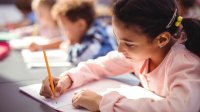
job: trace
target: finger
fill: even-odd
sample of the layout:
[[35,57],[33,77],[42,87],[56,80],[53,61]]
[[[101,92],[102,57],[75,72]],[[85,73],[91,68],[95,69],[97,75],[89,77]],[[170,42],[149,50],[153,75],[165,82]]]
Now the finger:
[[55,94],[57,97],[61,95],[62,93],[62,87],[60,86],[58,86],[58,83],[55,89]]
[[77,93],[73,95],[72,100],[72,104],[76,98],[77,98],[78,94],[79,93]]
[[84,93],[84,91],[82,90],[80,90],[75,93],[74,94],[73,98],[72,99],[72,103],[78,99],[78,98],[82,98]]
[[47,78],[46,78],[42,81],[42,85],[40,91],[40,95],[43,96],[44,96],[45,91],[44,90],[45,86],[48,85],[49,85],[47,81],[46,83]]
[[73,98],[72,101],[72,105],[76,108],[80,108],[82,106],[79,104],[80,98],[80,94],[76,94]]
[[54,79],[53,77],[53,81],[55,88],[58,83],[59,79],[59,78],[55,77]]
[[35,47],[35,44],[33,42],[31,45],[30,44],[28,48],[33,51]]
[[72,105],[76,108],[86,108],[86,106],[84,106],[84,95],[83,94],[84,92],[83,91],[78,93],[77,93],[73,99],[73,101]]
[[34,49],[32,46],[30,47],[29,48],[30,51],[34,51]]
[[46,97],[47,98],[51,98],[52,96],[52,95],[48,93],[44,90],[44,86],[40,91],[40,95]]
[[47,77],[44,81],[43,79],[43,84],[40,92],[42,93],[39,93],[43,96],[48,97],[46,98],[51,98],[53,95],[49,81],[49,80]]
[[53,99],[53,97],[49,95],[45,95],[47,96],[43,96],[48,99]]
[[44,87],[42,86],[40,90],[40,95],[43,96],[44,96]]
[[80,88],[78,91],[77,89],[74,93],[74,95],[75,95],[82,91]]
[[78,97],[80,93],[81,95],[81,90],[79,90],[75,92],[74,93],[72,100],[72,104]]
[[54,96],[53,95],[52,90],[50,86],[50,83],[49,86],[45,86],[44,88],[44,92],[45,96],[50,97]]
[[57,95],[55,96],[60,96],[63,92],[67,90],[66,86],[67,86],[66,80],[60,79],[57,83],[55,90],[55,91]]

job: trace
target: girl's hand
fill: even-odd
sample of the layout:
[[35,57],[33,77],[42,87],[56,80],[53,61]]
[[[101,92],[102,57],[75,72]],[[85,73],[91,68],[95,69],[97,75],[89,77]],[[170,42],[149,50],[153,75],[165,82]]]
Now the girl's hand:
[[29,50],[33,52],[34,51],[38,51],[42,50],[42,46],[35,43],[31,43],[31,44],[28,48]]
[[72,99],[72,103],[75,108],[80,108],[82,107],[87,109],[91,111],[99,111],[99,108],[100,102],[102,98],[103,97],[94,92],[87,90],[82,90],[80,91],[79,91],[75,93],[74,94],[73,98]]
[[[55,78],[53,78],[54,85],[55,89],[55,93],[56,97],[58,97],[68,90],[72,84],[72,81],[70,77],[68,76],[65,76],[61,77],[57,78],[59,77]],[[45,97],[48,98],[54,98],[53,95],[50,84],[49,79],[48,77],[44,79],[42,83],[42,86],[40,90],[40,95]]]

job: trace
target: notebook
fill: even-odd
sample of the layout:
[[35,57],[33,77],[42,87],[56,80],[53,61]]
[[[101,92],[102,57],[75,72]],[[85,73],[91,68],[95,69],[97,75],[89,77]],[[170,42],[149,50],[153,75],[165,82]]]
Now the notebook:
[[[55,49],[53,50],[46,50],[47,58],[48,56],[49,66],[52,67],[65,67],[72,66],[72,64],[71,63],[67,61],[67,56],[68,56],[66,52],[60,49]],[[28,68],[40,67],[44,67],[46,66],[45,63],[43,52],[41,51],[31,52],[29,49],[25,49],[21,51],[21,53],[25,63],[26,63]]]
[[41,89],[41,84],[34,84],[22,87],[19,88],[21,92],[25,93],[26,94],[48,106],[58,111],[65,112],[89,112],[85,109],[77,109],[73,107],[71,102],[73,95],[74,92],[83,89],[88,89],[96,92],[101,95],[103,95],[107,93],[112,91],[116,91],[120,93],[119,94],[123,95],[130,99],[149,98],[151,98],[155,100],[160,100],[163,98],[145,89],[138,86],[131,86],[121,82],[109,79],[104,79],[102,80],[90,83],[84,86],[70,91],[65,93],[56,100],[47,99],[39,95],[40,87]]
[[40,45],[44,45],[49,43],[49,39],[39,36],[28,36],[26,37],[25,37],[17,39],[13,39],[9,41],[9,43],[11,47],[11,48],[19,50],[21,49],[25,49],[29,47],[31,43],[34,43],[32,42],[36,43]]
[[14,33],[4,32],[0,32],[0,41],[8,41],[14,39],[19,38],[19,35],[18,35]]

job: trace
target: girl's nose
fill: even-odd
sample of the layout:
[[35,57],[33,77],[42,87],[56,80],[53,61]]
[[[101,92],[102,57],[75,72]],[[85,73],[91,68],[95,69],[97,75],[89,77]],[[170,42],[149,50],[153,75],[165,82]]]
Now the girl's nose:
[[123,48],[121,44],[119,42],[118,47],[118,52],[123,52]]

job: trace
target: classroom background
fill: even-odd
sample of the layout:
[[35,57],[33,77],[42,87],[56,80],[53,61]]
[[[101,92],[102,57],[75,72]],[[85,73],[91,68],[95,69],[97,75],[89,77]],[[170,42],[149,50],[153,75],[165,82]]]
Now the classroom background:
[[[1,87],[0,94],[0,111],[5,112],[48,112],[56,112],[55,110],[34,100],[20,92],[18,88],[22,86],[28,85],[36,83],[40,83],[46,76],[47,72],[46,71],[45,64],[41,52],[31,52],[23,48],[27,48],[30,45],[32,41],[40,43],[47,43],[49,40],[38,38],[32,37],[28,39],[20,38],[20,41],[14,39],[18,39],[20,37],[15,32],[13,33],[9,31],[22,27],[26,26],[33,25],[36,20],[31,19],[31,22],[20,26],[20,22],[24,20],[25,17],[23,13],[17,8],[15,4],[17,0],[0,0],[0,89]],[[62,72],[75,66],[77,66],[73,64],[68,62],[67,63],[65,57],[67,53],[57,49],[52,51],[47,52],[49,57],[51,71],[54,76],[58,76]],[[200,0],[177,0],[177,4],[179,8],[179,13],[184,17],[194,17],[200,19]],[[107,24],[111,25],[111,17],[112,15],[110,9],[114,0],[95,0],[98,7],[97,11],[97,15]],[[135,76],[130,74],[126,75],[122,75],[113,79],[119,80],[128,84],[133,85],[137,85],[140,83]],[[108,30],[112,33],[112,28]]]

